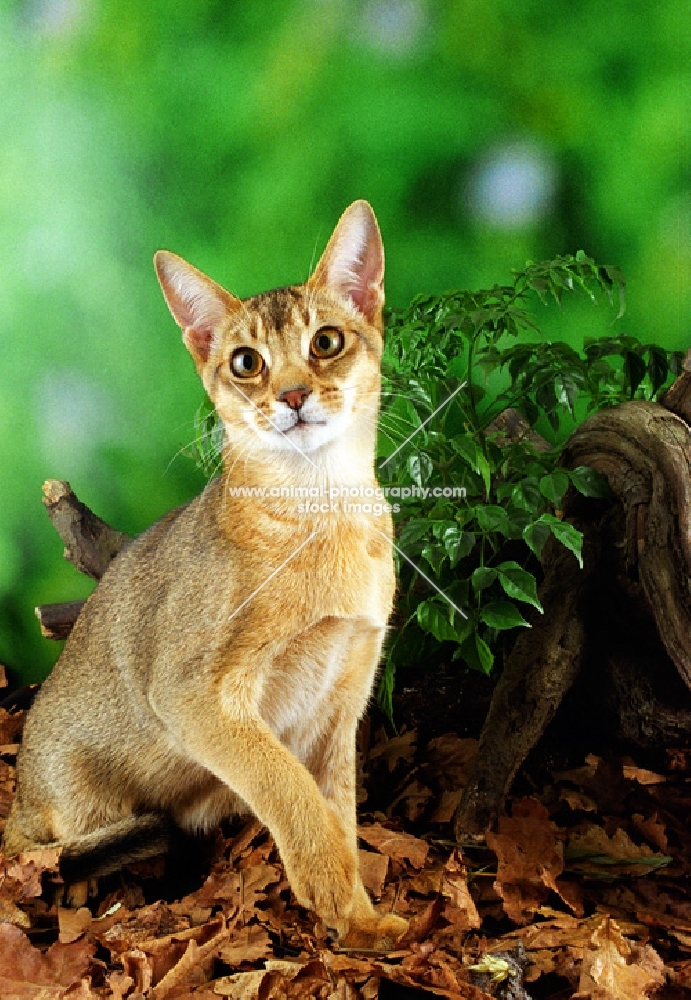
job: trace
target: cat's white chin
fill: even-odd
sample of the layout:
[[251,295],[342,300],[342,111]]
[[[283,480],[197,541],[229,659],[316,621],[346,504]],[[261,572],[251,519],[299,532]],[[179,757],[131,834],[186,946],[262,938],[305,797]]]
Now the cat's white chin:
[[272,451],[295,451],[307,453],[315,451],[334,440],[340,435],[341,429],[337,420],[308,422],[298,422],[285,431],[274,430],[266,431],[261,435]]

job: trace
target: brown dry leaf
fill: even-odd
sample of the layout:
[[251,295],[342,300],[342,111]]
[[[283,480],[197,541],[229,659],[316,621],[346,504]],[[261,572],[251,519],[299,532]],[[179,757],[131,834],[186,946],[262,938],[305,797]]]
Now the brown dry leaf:
[[411,764],[415,755],[417,736],[415,730],[408,731],[388,740],[382,729],[377,735],[379,741],[369,750],[369,760],[381,759],[386,762],[389,772],[394,771],[400,760]]
[[559,799],[566,802],[570,809],[576,811],[597,812],[597,806],[593,799],[581,792],[567,788],[560,790]]
[[640,784],[645,786],[661,784],[667,782],[667,777],[653,771],[638,767],[632,763],[631,764],[623,763],[623,774],[626,779],[636,781]]
[[6,669],[4,665],[0,663],[0,688],[8,687],[8,682],[6,674]]
[[397,947],[404,948],[412,942],[422,941],[429,937],[431,930],[435,927],[444,908],[444,897],[438,896],[410,920],[409,929],[399,942]]
[[429,845],[424,841],[409,834],[387,829],[379,823],[358,826],[358,836],[368,844],[381,853],[399,861],[407,860],[415,868],[419,869],[423,867],[429,851]]
[[269,1000],[274,997],[288,997],[300,1000],[317,995],[318,988],[328,983],[328,975],[322,963],[318,960],[302,964],[276,960],[267,961],[265,969],[251,972],[243,972],[224,977],[215,982],[213,988],[216,995],[226,996],[233,1000],[256,1000],[261,996],[262,1000]]
[[437,863],[434,867],[425,869],[417,874],[407,883],[408,889],[420,895],[425,896],[441,893],[441,888],[444,875],[444,866]]
[[454,848],[446,864],[442,881],[441,891],[446,900],[444,911],[444,917],[457,929],[461,930],[475,929],[481,927],[481,921],[474,901],[469,893],[467,878],[467,870],[462,858],[462,851],[458,848]]
[[229,941],[219,949],[218,956],[231,967],[235,967],[244,962],[253,962],[265,959],[273,954],[273,947],[268,933],[262,925],[252,924],[236,930]]
[[150,989],[153,977],[152,963],[150,957],[138,949],[133,949],[124,953],[121,957],[123,968],[123,979],[131,981],[134,985],[134,994],[143,994]]
[[360,877],[366,889],[376,898],[380,898],[382,893],[390,861],[389,856],[369,851],[360,850],[358,852]]
[[659,820],[657,811],[646,820],[642,814],[633,814],[632,821],[635,828],[649,843],[651,843],[666,855],[668,848],[668,840],[665,831],[665,823]]
[[230,845],[230,855],[232,860],[239,858],[255,839],[266,829],[262,823],[257,819],[252,816],[245,824],[239,833],[232,841]]
[[22,910],[10,899],[6,899],[0,898],[0,923],[10,923],[26,930],[30,929],[31,923],[29,916]]
[[447,790],[442,792],[439,802],[435,810],[428,820],[433,823],[446,823],[451,821],[457,809],[463,794],[463,788]]
[[14,886],[13,898],[20,900],[26,900],[41,896],[42,890],[42,876],[44,872],[57,875],[60,849],[48,848],[23,853],[14,859],[0,866],[0,873],[19,884],[21,887],[17,893]]
[[[654,870],[659,866],[658,860],[665,856],[654,851],[646,845],[636,845],[623,828],[618,828],[610,838],[602,827],[590,825],[584,831],[571,833],[567,842],[571,868],[575,865],[588,864],[588,857],[604,855],[621,863],[617,870],[621,873],[626,872],[638,875]],[[641,859],[651,858],[650,865],[647,866],[639,860],[629,866],[624,863],[628,860]]]
[[415,779],[396,797],[387,809],[387,815],[391,816],[401,801],[404,805],[403,812],[407,819],[414,822],[423,814],[429,801],[434,795],[431,789]]
[[602,759],[596,755],[588,754],[585,759],[586,763],[582,767],[571,769],[564,771],[553,771],[552,776],[557,781],[570,781],[578,785],[583,785],[590,784],[595,777],[597,771]]
[[528,924],[539,907],[551,890],[557,891],[556,880],[563,869],[563,848],[556,836],[556,827],[550,820],[546,807],[530,796],[514,803],[511,817],[500,816],[498,833],[486,832],[486,842],[498,857],[497,879],[494,884],[496,890],[502,898],[505,912],[515,924]]
[[92,918],[90,910],[86,907],[81,907],[75,910],[58,906],[59,941],[66,945],[80,938],[90,925]]
[[607,916],[591,936],[591,947],[584,956],[578,992],[591,996],[595,995],[603,1000],[646,1000],[652,990],[663,984],[665,980],[664,966],[661,958],[651,946],[635,947],[625,938],[616,922]]
[[428,741],[428,751],[430,764],[436,776],[438,776],[443,789],[456,791],[465,787],[473,760],[477,751],[478,740],[469,738],[463,739],[454,733],[449,733]]
[[22,710],[12,713],[3,708],[0,708],[0,744],[13,744],[17,742],[16,738],[21,732],[23,728],[26,712]]
[[116,923],[98,938],[111,950],[116,953],[137,950],[141,943],[147,943],[152,939],[173,936],[188,929],[188,921],[172,911],[168,905],[160,901],[149,906],[141,907],[125,920]]
[[40,995],[43,1000],[52,1000],[62,994],[65,988],[78,983],[87,975],[95,949],[94,945],[82,940],[66,945],[56,942],[44,953],[35,948],[20,929],[10,924],[0,924],[0,996],[5,1000],[33,1000]]

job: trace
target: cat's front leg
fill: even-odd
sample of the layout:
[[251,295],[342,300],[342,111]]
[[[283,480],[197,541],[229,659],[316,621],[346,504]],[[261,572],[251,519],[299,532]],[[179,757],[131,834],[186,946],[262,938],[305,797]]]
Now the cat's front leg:
[[[365,707],[380,655],[383,630],[366,627],[356,632],[349,645],[346,668],[334,694],[333,701],[340,706],[331,718],[329,728],[311,754],[308,764],[324,797],[333,807],[343,824],[349,849],[357,860],[357,815],[356,740],[358,723]],[[341,930],[341,943],[347,946],[387,951],[392,949],[408,928],[408,921],[394,914],[379,914],[374,907],[358,874],[352,909],[346,924]]]
[[[340,935],[344,934],[356,900],[357,860],[340,814],[322,795],[313,776],[286,746],[282,744],[257,713],[246,693],[251,691],[252,681],[238,683],[243,667],[239,665],[225,674],[235,679],[230,696],[223,684],[190,671],[187,676],[180,676],[175,686],[154,681],[148,697],[158,717],[174,739],[178,750],[207,769],[239,796],[270,831],[274,837],[293,891],[301,904],[315,911],[326,924]],[[257,666],[251,672],[256,678]]]

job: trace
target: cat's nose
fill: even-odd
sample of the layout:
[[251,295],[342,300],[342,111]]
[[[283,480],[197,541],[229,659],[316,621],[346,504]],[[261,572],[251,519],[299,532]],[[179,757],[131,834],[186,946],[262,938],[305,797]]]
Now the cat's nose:
[[292,409],[296,410],[300,408],[311,393],[310,389],[301,386],[296,388],[285,391],[278,396],[278,400],[287,403]]

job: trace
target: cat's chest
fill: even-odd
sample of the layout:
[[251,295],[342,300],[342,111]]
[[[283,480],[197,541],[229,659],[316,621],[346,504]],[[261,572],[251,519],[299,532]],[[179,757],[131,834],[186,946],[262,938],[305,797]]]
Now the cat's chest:
[[[360,711],[369,695],[384,631],[368,619],[346,619],[328,616],[294,636],[274,659],[266,676],[259,712],[275,734],[301,758],[305,757],[314,743],[350,705]],[[359,656],[364,637],[369,645],[369,657]]]

